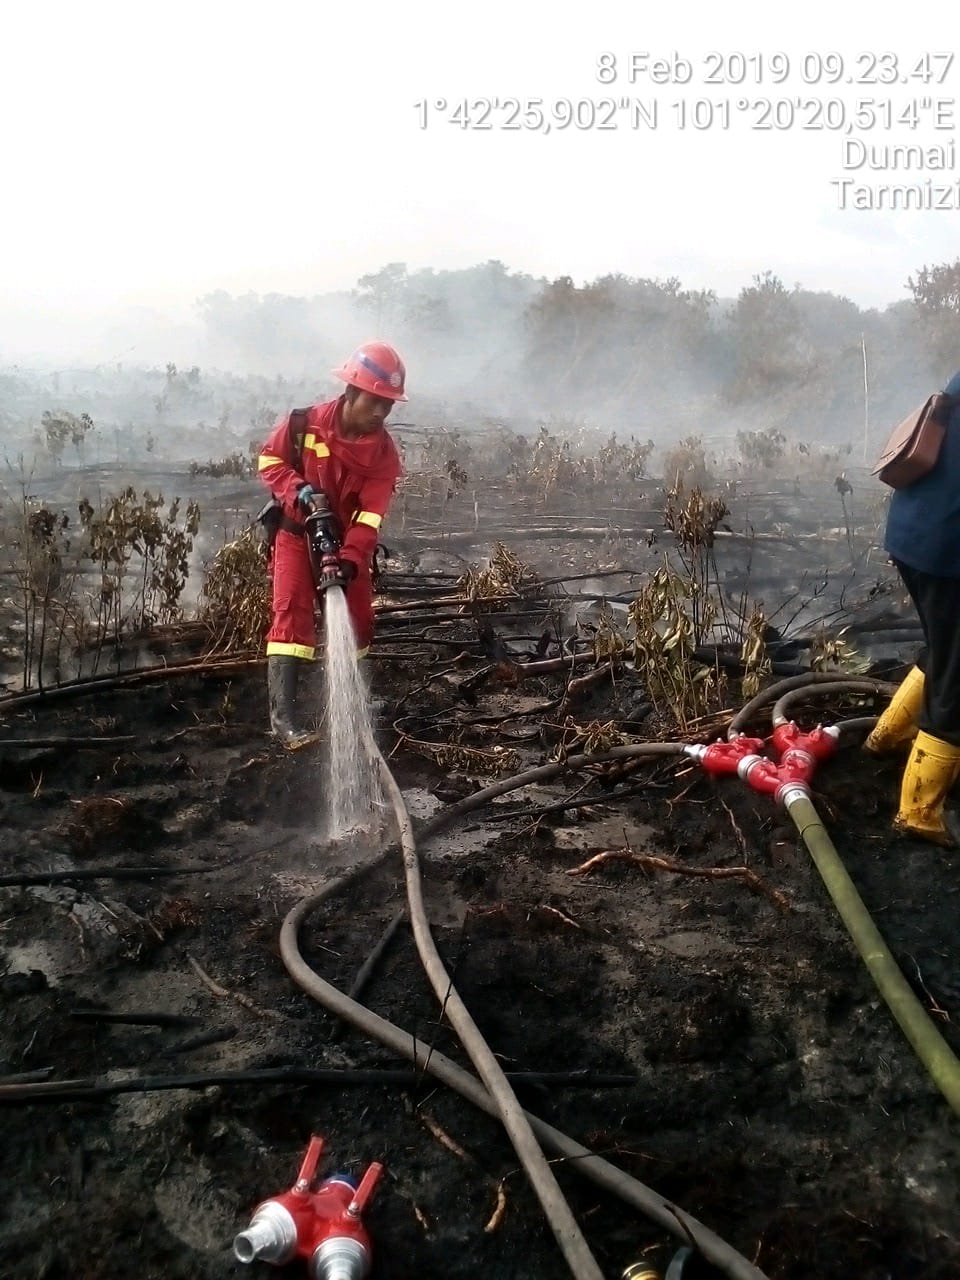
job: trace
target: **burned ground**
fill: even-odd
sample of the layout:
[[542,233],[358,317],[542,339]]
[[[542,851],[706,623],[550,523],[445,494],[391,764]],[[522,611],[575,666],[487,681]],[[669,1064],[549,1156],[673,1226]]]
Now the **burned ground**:
[[[857,956],[804,849],[774,804],[732,780],[710,781],[689,762],[662,760],[620,778],[574,775],[503,797],[452,826],[423,848],[426,903],[439,948],[466,1003],[506,1070],[589,1073],[582,1085],[518,1085],[523,1104],[697,1216],[775,1280],[856,1276],[860,1280],[948,1280],[959,1275],[955,1119],[906,1044]],[[305,1066],[394,1068],[404,1065],[317,1006],[289,980],[277,947],[282,917],[302,897],[360,855],[372,869],[308,920],[303,951],[316,970],[345,990],[405,899],[398,856],[323,845],[319,748],[284,753],[268,741],[262,668],[226,669],[5,708],[0,756],[3,874],[147,865],[171,873],[0,887],[0,1074],[47,1073],[54,1080]],[[561,1258],[501,1127],[430,1080],[359,1086],[250,1083],[2,1105],[0,1273],[15,1280],[268,1275],[233,1261],[229,1244],[259,1198],[290,1185],[310,1132],[328,1136],[330,1168],[384,1161],[389,1171],[369,1216],[379,1278],[555,1275]],[[516,713],[561,700],[571,672],[523,675],[515,658],[553,625],[535,612],[511,625],[492,614],[493,642],[470,619],[432,629],[413,616],[382,628],[372,690],[386,702],[379,741],[417,819],[485,784],[477,766],[499,745],[534,763],[556,753],[564,725]],[[867,760],[852,737],[814,779],[814,803],[901,966],[954,1050],[960,1051],[960,973],[956,945],[960,856],[892,838],[889,827],[900,763]],[[664,1269],[678,1241],[561,1164],[556,1171],[606,1275],[643,1256]],[[466,1065],[402,926],[363,997],[379,1013]],[[629,667],[582,689],[571,711],[578,726],[627,726],[636,741],[668,734]],[[635,565],[643,542],[627,537],[552,542],[546,537],[511,546],[547,573]],[[755,880],[694,878],[612,859],[572,876],[594,853],[629,851],[698,868],[748,866]],[[803,725],[868,713],[877,706],[820,696],[791,710]],[[95,1012],[180,1014],[190,1025],[143,1026],[97,1020]],[[91,738],[125,740],[78,748],[7,746],[8,740]],[[485,666],[490,675],[458,699],[455,690]],[[528,814],[562,797],[591,804]],[[453,740],[456,721],[460,757],[428,749]],[[598,1075],[631,1076],[631,1083],[598,1088]],[[746,701],[732,676],[725,706]],[[489,1231],[501,1189],[507,1206]]]

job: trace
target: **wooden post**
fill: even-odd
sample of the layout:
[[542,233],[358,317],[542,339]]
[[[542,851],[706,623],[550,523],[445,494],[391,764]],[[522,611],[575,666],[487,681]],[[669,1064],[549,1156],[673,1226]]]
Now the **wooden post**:
[[869,400],[867,360],[864,336],[861,332],[861,345],[863,376],[864,402],[864,425],[863,448],[863,463],[867,465],[868,459],[869,419]]

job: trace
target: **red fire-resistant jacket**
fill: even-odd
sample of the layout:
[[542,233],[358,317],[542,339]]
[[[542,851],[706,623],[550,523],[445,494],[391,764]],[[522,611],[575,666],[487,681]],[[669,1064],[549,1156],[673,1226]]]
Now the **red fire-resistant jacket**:
[[360,566],[369,563],[377,542],[377,534],[403,470],[395,443],[386,429],[357,440],[346,440],[339,432],[342,397],[307,408],[305,429],[302,434],[292,429],[289,415],[280,420],[258,454],[258,477],[282,504],[285,516],[301,525],[305,514],[296,504],[297,493],[305,483],[325,492],[332,510],[341,522],[345,535],[339,556]]

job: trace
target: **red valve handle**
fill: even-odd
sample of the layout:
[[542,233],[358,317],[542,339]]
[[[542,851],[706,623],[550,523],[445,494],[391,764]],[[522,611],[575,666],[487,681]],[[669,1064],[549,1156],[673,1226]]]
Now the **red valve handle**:
[[298,1192],[307,1192],[315,1177],[324,1146],[324,1137],[317,1135],[312,1135],[308,1147],[300,1168],[294,1190]]
[[366,1170],[360,1183],[347,1208],[347,1214],[351,1217],[359,1217],[372,1197],[377,1184],[383,1172],[383,1167],[381,1163],[374,1162]]

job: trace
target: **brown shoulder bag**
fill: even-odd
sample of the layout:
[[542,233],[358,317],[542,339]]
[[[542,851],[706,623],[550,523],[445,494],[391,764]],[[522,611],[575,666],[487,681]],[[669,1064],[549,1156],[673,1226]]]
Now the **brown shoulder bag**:
[[929,473],[937,462],[951,412],[957,402],[957,398],[937,391],[927,399],[924,404],[907,416],[892,432],[871,473],[893,489],[905,488]]

